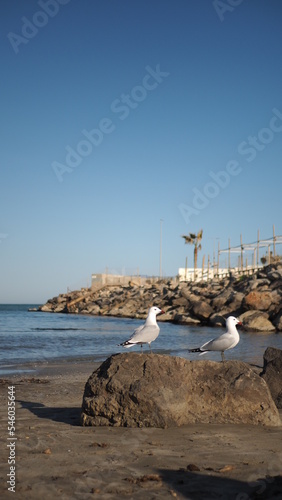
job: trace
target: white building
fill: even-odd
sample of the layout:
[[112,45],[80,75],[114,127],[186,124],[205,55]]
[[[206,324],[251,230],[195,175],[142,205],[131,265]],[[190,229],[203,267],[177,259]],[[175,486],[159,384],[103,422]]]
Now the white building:
[[[179,268],[178,273],[179,281],[207,281],[214,278],[217,275],[221,277],[228,276],[229,272],[228,268],[216,268],[218,267],[213,268],[211,267],[210,269],[206,268],[205,269],[199,268],[193,269],[195,268]],[[194,277],[194,271],[196,276]]]

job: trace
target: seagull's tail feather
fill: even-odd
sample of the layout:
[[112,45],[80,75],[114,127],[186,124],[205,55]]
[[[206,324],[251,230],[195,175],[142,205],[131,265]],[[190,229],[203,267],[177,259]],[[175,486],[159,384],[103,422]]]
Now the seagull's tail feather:
[[120,344],[117,345],[119,346],[123,346],[121,347],[129,348],[135,345],[136,344],[129,342],[131,341],[126,341]]
[[200,355],[206,354],[209,351],[203,350],[200,348],[196,348],[194,349],[189,349],[188,352],[195,353],[200,353]]

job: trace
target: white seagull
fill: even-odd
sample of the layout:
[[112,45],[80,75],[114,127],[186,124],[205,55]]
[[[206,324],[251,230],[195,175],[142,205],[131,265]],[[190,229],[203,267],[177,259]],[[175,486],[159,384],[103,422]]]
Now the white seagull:
[[118,344],[126,348],[129,348],[135,345],[140,344],[142,349],[143,344],[148,343],[150,349],[151,351],[151,343],[158,337],[160,330],[155,317],[159,314],[163,314],[164,312],[163,310],[157,307],[150,307],[145,323],[136,329],[128,340],[120,344]]
[[231,316],[226,319],[227,332],[216,338],[202,345],[201,347],[193,349],[189,349],[189,352],[200,352],[200,355],[204,354],[210,351],[220,351],[223,362],[225,360],[224,355],[224,351],[233,348],[238,344],[240,339],[239,334],[237,330],[236,325],[243,325],[235,316]]

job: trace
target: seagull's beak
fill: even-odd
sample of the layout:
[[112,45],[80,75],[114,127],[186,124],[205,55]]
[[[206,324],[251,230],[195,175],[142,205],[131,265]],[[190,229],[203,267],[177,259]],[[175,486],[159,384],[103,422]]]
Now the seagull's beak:
[[164,310],[160,310],[162,311],[158,314],[165,314],[165,311]]
[[243,326],[243,324],[240,320],[237,324],[238,325]]

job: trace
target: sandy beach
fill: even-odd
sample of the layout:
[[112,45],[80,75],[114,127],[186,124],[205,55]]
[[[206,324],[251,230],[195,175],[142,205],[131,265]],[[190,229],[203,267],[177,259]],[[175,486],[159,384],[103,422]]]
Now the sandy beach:
[[[15,499],[114,499],[118,498],[137,499],[232,499],[237,500],[281,498],[282,484],[282,428],[269,428],[245,425],[209,425],[197,424],[171,429],[141,429],[98,427],[85,428],[80,426],[80,410],[85,383],[98,364],[83,362],[54,364],[37,364],[34,372],[2,377],[0,382],[1,400],[1,419],[3,423],[1,435],[1,477],[0,498],[12,498],[7,481],[10,470],[8,444],[15,442]],[[12,385],[16,400],[16,431],[13,439],[8,440],[8,391]]]

